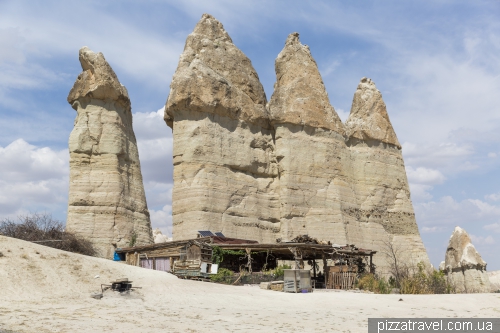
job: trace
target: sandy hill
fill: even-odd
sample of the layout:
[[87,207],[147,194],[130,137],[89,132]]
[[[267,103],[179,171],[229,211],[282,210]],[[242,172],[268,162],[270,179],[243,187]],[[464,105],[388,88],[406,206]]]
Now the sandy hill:
[[[0,236],[0,279],[1,283],[0,302],[0,330],[9,329],[15,332],[235,332],[274,332],[279,331],[296,332],[323,331],[327,328],[332,331],[366,332],[367,317],[497,317],[500,313],[500,294],[440,295],[380,295],[346,292],[316,292],[308,294],[287,294],[264,290],[254,287],[238,287],[191,281],[181,280],[167,273],[129,266],[104,259],[82,256],[15,239]],[[110,291],[106,292],[101,300],[92,299],[89,294],[100,289],[100,285],[121,277],[126,277],[133,281],[133,285],[143,287],[126,297]]]

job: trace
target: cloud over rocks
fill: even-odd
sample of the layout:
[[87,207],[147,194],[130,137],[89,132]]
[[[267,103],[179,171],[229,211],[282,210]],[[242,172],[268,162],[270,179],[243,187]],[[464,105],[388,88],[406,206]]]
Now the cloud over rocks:
[[172,133],[171,129],[167,127],[163,119],[164,107],[155,112],[139,112],[133,114],[133,125],[138,145],[145,190],[153,228],[160,228],[163,234],[172,235],[172,212],[171,208],[172,202],[173,173],[172,150],[173,146]]
[[37,147],[19,138],[5,147],[0,147],[0,189],[0,218],[11,217],[28,210],[51,211],[58,215],[57,218],[63,219],[66,209],[68,185],[69,157],[67,149],[56,151],[47,147]]

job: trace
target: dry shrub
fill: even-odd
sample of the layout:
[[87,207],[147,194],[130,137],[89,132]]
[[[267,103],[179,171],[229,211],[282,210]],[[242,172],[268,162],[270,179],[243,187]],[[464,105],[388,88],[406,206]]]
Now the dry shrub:
[[382,278],[370,273],[368,273],[363,275],[358,279],[356,284],[357,288],[363,290],[367,290],[375,293],[382,294],[389,294],[391,290],[389,283],[384,279],[386,278]]
[[453,289],[446,279],[444,272],[436,270],[432,268],[425,269],[424,263],[420,262],[417,266],[418,271],[416,273],[403,277],[400,282],[401,294],[445,294],[452,293]]
[[35,214],[19,216],[17,222],[10,219],[5,219],[0,222],[0,235],[19,239],[62,250],[90,256],[96,256],[97,252],[93,245],[89,240],[70,232],[66,232],[62,222],[54,219],[50,214],[43,214],[33,213]]
[[454,289],[447,281],[444,272],[436,270],[431,267],[426,267],[423,262],[415,264],[407,248],[395,245],[393,241],[388,240],[383,242],[382,253],[386,258],[389,268],[389,272],[391,276],[388,283],[394,288],[399,288],[401,294],[436,294],[453,293]]

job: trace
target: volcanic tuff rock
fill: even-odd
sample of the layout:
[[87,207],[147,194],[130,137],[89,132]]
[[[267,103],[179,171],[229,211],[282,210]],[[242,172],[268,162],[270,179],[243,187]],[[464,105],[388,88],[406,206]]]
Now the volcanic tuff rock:
[[445,257],[445,271],[448,281],[455,289],[457,293],[467,293],[490,292],[490,282],[486,270],[486,263],[481,257],[473,245],[469,236],[465,230],[457,226],[451,236],[449,242]]
[[233,120],[242,120],[264,128],[269,128],[268,114],[266,108],[267,99],[257,74],[250,61],[234,44],[220,22],[210,15],[204,13],[194,30],[188,37],[175,74],[171,84],[171,89],[165,110],[165,121],[172,128],[176,112],[182,112],[187,110],[221,116]]
[[308,234],[314,237],[320,237],[325,234],[337,235],[336,242],[345,243],[345,226],[342,214],[342,208],[353,196],[349,187],[343,164],[349,153],[344,142],[344,126],[331,105],[319,71],[308,47],[300,43],[298,33],[293,33],[288,36],[284,47],[275,61],[276,81],[269,105],[271,120],[275,130],[275,147],[279,170],[280,232],[282,239],[289,240],[300,234]]
[[269,241],[274,240],[273,230],[279,232],[279,207],[276,189],[277,164],[274,152],[273,133],[270,128],[264,90],[249,59],[235,46],[220,22],[205,13],[188,38],[173,79],[165,110],[165,121],[173,130],[174,149],[173,153],[174,171],[174,186],[172,199],[174,239],[196,238],[197,230],[223,231],[234,237],[246,238],[251,237]]
[[135,244],[152,243],[151,223],[145,197],[136,141],[132,126],[132,116],[130,102],[127,90],[120,83],[116,75],[101,53],[95,53],[84,46],[78,54],[83,71],[78,77],[68,96],[68,101],[77,112],[74,128],[69,137],[70,167],[70,184],[67,223],[67,229],[90,239],[98,249],[102,257],[111,258],[115,247],[127,246],[135,239]]
[[[348,137],[346,142],[351,156],[345,165],[349,172],[350,183],[355,194],[356,207],[342,211],[353,220],[346,225],[346,231],[349,241],[360,246],[384,250],[384,245],[380,245],[381,240],[385,243],[390,242],[397,248],[401,249],[405,256],[416,262],[422,261],[429,264],[428,257],[419,233],[410,196],[410,191],[400,145],[389,119],[384,102],[372,79],[362,78],[354,95],[351,111],[346,124],[346,130]],[[378,265],[384,264],[379,261]]]
[[[344,125],[331,105],[319,71],[308,47],[301,44],[297,33],[291,33],[276,60],[276,81],[267,112],[265,94],[250,60],[235,46],[221,24],[211,16],[205,13],[188,39],[172,82],[165,110],[165,121],[173,129],[174,145],[173,239],[194,238],[198,230],[222,231],[226,236],[273,242],[277,237],[286,241],[303,234],[341,244],[347,243],[380,251],[387,241],[407,250],[412,260],[429,262],[415,219],[400,146],[389,119],[381,94],[370,79],[363,78],[355,94],[349,121]],[[380,256],[374,259],[380,270],[386,265]]]
[[346,122],[346,128],[348,137],[366,141],[373,140],[390,144],[400,149],[401,147],[393,128],[386,110],[386,106],[383,100],[380,92],[376,87],[374,82],[368,78],[362,78],[354,95],[351,111],[349,117]]
[[344,126],[334,109],[331,105],[322,79],[316,63],[311,54],[309,47],[300,43],[298,33],[292,33],[287,38],[284,49],[280,52],[275,62],[277,80],[274,86],[274,92],[269,103],[269,108],[273,124],[281,124],[286,123],[298,125],[305,125],[316,128],[330,129],[342,135],[345,133]]

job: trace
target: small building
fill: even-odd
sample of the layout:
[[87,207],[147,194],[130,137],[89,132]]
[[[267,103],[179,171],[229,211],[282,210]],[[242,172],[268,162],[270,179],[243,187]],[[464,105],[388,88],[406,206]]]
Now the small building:
[[213,274],[217,273],[217,265],[212,264],[212,250],[214,246],[241,244],[254,244],[258,242],[251,240],[238,239],[212,235],[213,236],[202,236],[195,239],[175,241],[162,243],[116,249],[116,252],[120,258],[130,265],[172,273],[180,277],[199,278],[208,278],[209,274]]
[[[213,257],[220,253],[224,253],[224,259],[219,266],[237,272],[244,271],[248,273],[257,272],[276,268],[278,261],[290,261],[294,263],[295,269],[304,269],[305,261],[311,265],[313,279],[316,287],[333,289],[351,289],[358,274],[365,272],[374,273],[375,269],[372,259],[376,251],[358,248],[353,245],[322,244],[313,242],[284,242],[269,244],[260,244],[256,241],[232,238],[201,232],[197,239],[175,241],[148,245],[116,249],[117,254],[130,265],[169,272],[181,278],[202,279],[208,279],[211,274],[216,274],[219,268],[218,261],[214,262]],[[317,262],[321,262],[323,267],[323,274],[317,274]]]

